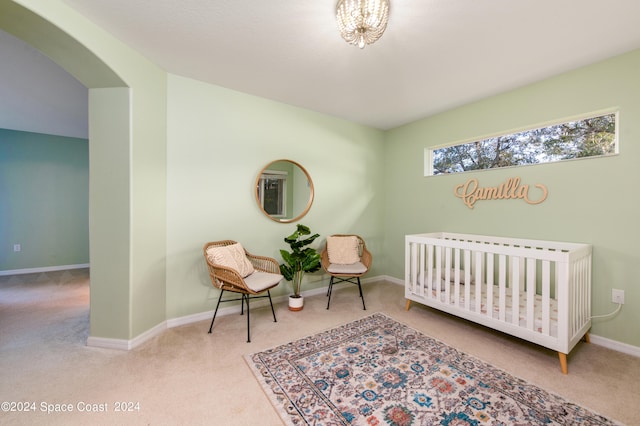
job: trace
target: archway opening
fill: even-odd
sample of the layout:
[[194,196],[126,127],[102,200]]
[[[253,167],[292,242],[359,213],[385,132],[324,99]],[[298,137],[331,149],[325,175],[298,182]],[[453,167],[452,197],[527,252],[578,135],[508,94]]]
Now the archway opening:
[[[90,156],[89,165],[89,224],[91,283],[90,337],[93,333],[94,320],[98,315],[101,323],[109,320],[108,315],[116,315],[102,308],[94,310],[94,302],[98,300],[126,300],[129,284],[128,278],[129,263],[128,256],[129,228],[129,192],[115,194],[114,187],[129,188],[130,174],[119,176],[115,185],[112,168],[102,159],[106,157],[118,162],[125,171],[129,169],[130,121],[130,92],[125,82],[104,62],[80,42],[52,23],[26,8],[11,1],[2,1],[0,5],[0,29],[19,38],[44,54],[73,76],[89,90],[89,118],[90,122],[89,143]],[[116,321],[120,321],[120,329],[128,329],[130,318],[120,316]],[[118,270],[118,279],[114,280],[113,268]],[[121,306],[120,311],[129,311],[129,306]],[[114,215],[114,205],[117,209]]]

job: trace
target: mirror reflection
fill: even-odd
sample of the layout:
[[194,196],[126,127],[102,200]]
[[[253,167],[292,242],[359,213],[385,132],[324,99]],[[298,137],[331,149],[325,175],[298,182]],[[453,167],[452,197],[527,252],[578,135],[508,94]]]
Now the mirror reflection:
[[275,221],[285,223],[296,221],[303,217],[310,209],[314,194],[312,181],[307,171],[298,163],[291,160],[281,159],[270,163],[262,169],[257,178],[255,187],[257,204],[266,216]]

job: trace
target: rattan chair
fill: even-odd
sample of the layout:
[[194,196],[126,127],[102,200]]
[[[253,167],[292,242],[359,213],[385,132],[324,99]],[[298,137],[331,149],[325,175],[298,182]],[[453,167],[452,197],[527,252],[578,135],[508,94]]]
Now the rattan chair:
[[[279,270],[279,265],[276,260],[272,258],[254,255],[243,249],[246,259],[253,268],[253,272],[243,277],[238,268],[231,267],[227,264],[216,263],[214,253],[220,253],[220,250],[216,251],[211,249],[226,247],[228,250],[232,247],[237,248],[236,241],[229,240],[210,242],[205,244],[203,249],[212,285],[221,290],[208,333],[211,333],[220,303],[241,300],[241,315],[244,315],[244,304],[247,304],[247,342],[250,342],[250,328],[249,299],[268,297],[275,323],[277,321],[269,290],[277,286],[283,278]],[[238,293],[242,297],[222,300],[224,292]]]
[[[360,277],[364,275],[369,271],[372,261],[372,255],[367,249],[365,242],[360,236],[351,234],[335,234],[327,238],[327,243],[321,253],[321,263],[324,270],[331,276],[327,293],[328,301],[326,309],[329,309],[333,285],[343,282],[347,282],[358,286],[360,296],[362,300],[363,309],[366,310],[365,302],[360,281]],[[334,244],[334,249],[339,244],[348,240],[352,241],[355,236],[356,242],[356,252],[349,256],[345,257],[347,263],[336,258],[338,257],[332,249],[331,245]],[[339,240],[343,237],[348,237],[344,240]]]

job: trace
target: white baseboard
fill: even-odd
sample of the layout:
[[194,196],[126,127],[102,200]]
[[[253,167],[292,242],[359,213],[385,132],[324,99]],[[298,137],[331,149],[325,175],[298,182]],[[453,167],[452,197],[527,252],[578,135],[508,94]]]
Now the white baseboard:
[[[167,320],[167,328],[171,328],[189,324],[205,320],[211,320],[214,312],[213,308],[212,310],[195,314],[185,316]],[[234,306],[221,307],[218,311],[217,316],[222,316],[240,313],[241,305],[232,305]],[[322,287],[301,293],[301,296],[308,297],[326,292],[326,287]],[[251,302],[251,307],[257,307],[268,306],[268,299],[261,299]],[[288,295],[282,295],[284,296],[271,297],[274,304],[288,302]]]
[[[176,318],[169,319],[163,322],[130,340],[96,337],[90,336],[87,340],[87,346],[123,350],[130,350],[160,334],[167,329],[211,319],[215,310],[211,310]],[[238,304],[231,306],[223,307],[218,310],[217,316],[222,316],[240,313],[241,306]],[[308,297],[325,293],[327,288],[325,285],[302,293],[303,297]],[[289,296],[283,295],[284,296],[272,297],[273,303],[280,303],[287,302]],[[259,307],[268,305],[267,299],[262,299],[252,302],[251,307],[259,306]],[[374,281],[379,281],[383,277],[375,277],[361,280],[363,284]]]
[[32,268],[0,271],[0,276],[17,275],[35,273],[40,273],[58,271],[74,269],[78,269],[89,268],[91,264],[87,263],[88,264],[81,264],[67,265],[55,266]]
[[404,286],[405,284],[404,280],[393,277],[386,275],[382,275],[384,276],[380,276],[376,279],[382,279],[393,284]]
[[163,322],[142,333],[131,340],[107,338],[89,336],[87,340],[87,346],[105,348],[109,349],[130,350],[139,346],[143,343],[163,333],[167,328],[167,321],[163,321]]
[[634,346],[599,336],[590,334],[590,342],[610,349],[640,358],[640,347]]
[[89,336],[87,339],[86,345],[90,347],[95,347],[108,349],[125,350],[129,350],[133,349],[131,341],[122,339],[105,338],[99,337],[95,337]]
[[[213,315],[214,309],[208,311],[170,319],[163,322],[130,340],[93,337],[87,338],[87,346],[124,350],[130,350],[138,346],[163,332],[167,329],[211,319]],[[599,336],[591,334],[590,339],[591,343],[613,350],[634,356],[640,358],[640,347],[633,346]],[[404,280],[398,279],[390,276],[382,275],[361,280],[363,284],[383,280],[398,285],[404,285]],[[223,316],[240,313],[240,305],[232,305],[234,306],[223,307],[218,310],[217,316]],[[328,286],[322,286],[302,293],[303,296],[308,297],[320,294],[326,293]],[[252,302],[252,306],[266,306],[268,303],[267,299],[261,299]],[[282,303],[287,301],[288,296],[283,296],[273,297],[273,303]]]
[[[597,345],[613,350],[620,352],[640,358],[640,347],[634,346],[599,336],[590,334],[590,342]],[[381,276],[377,279],[383,279],[388,282],[395,284],[404,286],[404,280],[396,278],[389,276]]]

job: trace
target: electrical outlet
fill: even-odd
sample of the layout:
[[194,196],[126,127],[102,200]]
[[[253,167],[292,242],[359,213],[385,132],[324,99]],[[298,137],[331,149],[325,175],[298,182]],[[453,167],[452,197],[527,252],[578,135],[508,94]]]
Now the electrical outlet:
[[21,252],[21,244],[14,244],[13,247],[13,251],[16,252]]
[[624,290],[614,289],[612,289],[612,303],[622,304],[626,303],[624,301]]

